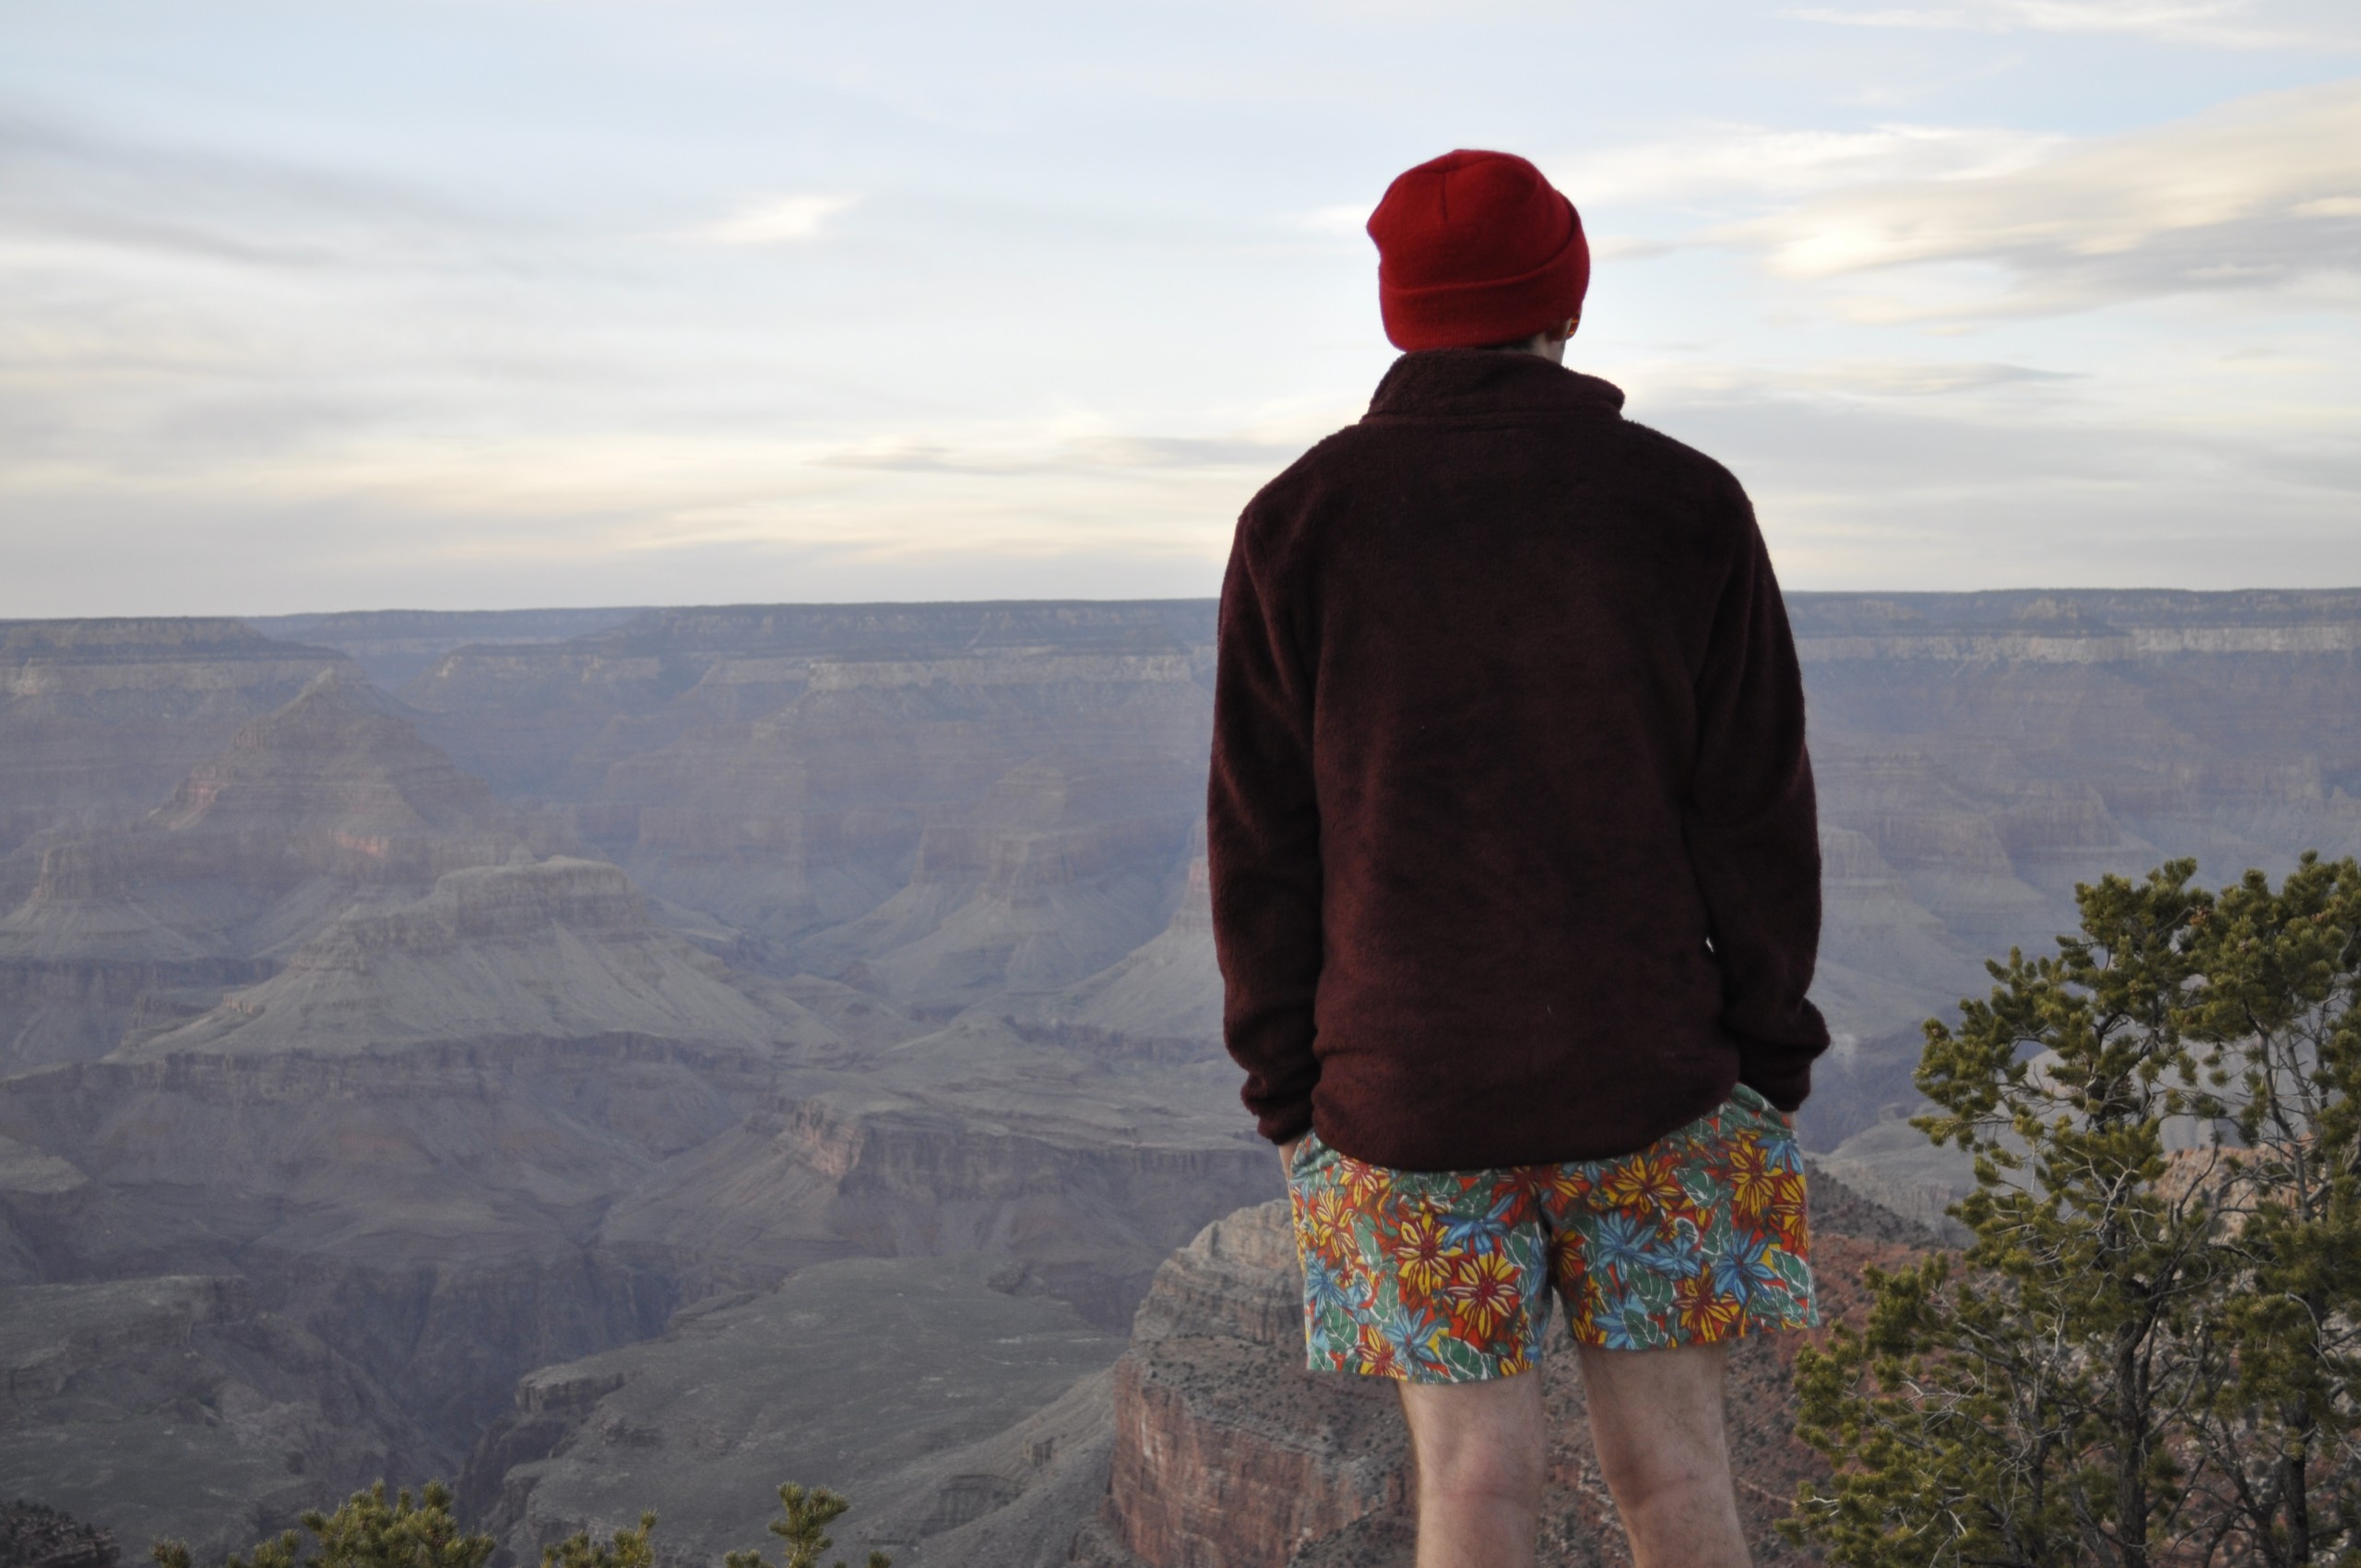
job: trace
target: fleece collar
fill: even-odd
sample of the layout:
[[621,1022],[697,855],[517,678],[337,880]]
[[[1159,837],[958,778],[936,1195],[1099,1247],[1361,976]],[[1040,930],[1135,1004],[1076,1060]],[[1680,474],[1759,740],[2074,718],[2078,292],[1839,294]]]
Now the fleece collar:
[[1375,390],[1366,418],[1372,421],[1582,411],[1612,415],[1619,412],[1625,398],[1620,389],[1602,379],[1574,372],[1534,354],[1513,350],[1453,348],[1407,352],[1396,359]]

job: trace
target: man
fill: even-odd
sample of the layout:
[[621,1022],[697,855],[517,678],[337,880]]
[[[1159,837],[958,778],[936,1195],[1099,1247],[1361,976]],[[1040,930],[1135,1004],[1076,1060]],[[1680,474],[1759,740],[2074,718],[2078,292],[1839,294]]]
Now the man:
[[1820,919],[1818,843],[1798,671],[1777,584],[1745,494],[1726,469],[1620,415],[1619,390],[1561,366],[1588,286],[1589,255],[1574,207],[1522,158],[1459,150],[1400,175],[1371,217],[1382,319],[1398,357],[1361,421],[1323,441],[1253,497],[1240,520],[1222,594],[1207,841],[1228,1049],[1249,1074],[1242,1097],[1286,1160],[1304,1281],[1310,1364],[1398,1378],[1417,1459],[1420,1568],[1514,1568],[1532,1562],[1547,1447],[1535,1360],[1555,1292],[1577,1343],[1598,1455],[1641,1568],[1746,1564],[1723,1431],[1723,1354],[1733,1336],[1818,1322],[1806,1253],[1802,1171],[1791,1122],[1827,1031],[1808,1000]]

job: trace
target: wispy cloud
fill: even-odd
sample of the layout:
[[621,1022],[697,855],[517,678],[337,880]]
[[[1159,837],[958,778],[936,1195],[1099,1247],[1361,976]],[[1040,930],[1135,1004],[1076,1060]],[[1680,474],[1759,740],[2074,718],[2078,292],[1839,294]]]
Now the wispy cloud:
[[[1694,124],[1674,135],[1576,153],[1536,156],[1543,170],[1588,216],[1600,209],[1708,206],[1729,211],[1758,209],[1834,188],[1880,181],[1974,179],[2032,168],[2071,138],[2054,134],[2005,127],[1891,124],[1844,131],[1780,128],[1745,122],[1714,120]],[[1300,232],[1360,239],[1373,202],[1325,206],[1287,215],[1286,224]],[[1660,254],[1666,247],[1658,239],[1603,239],[1592,224],[1595,253],[1604,243],[1623,254]]]
[[1845,361],[1823,364],[1787,379],[1800,387],[1879,398],[1892,397],[1916,398],[2082,380],[2081,374],[2047,370],[2005,362],[1952,362],[1902,361]]
[[1264,440],[1250,436],[1192,437],[1094,435],[1054,440],[1025,439],[953,443],[918,439],[879,438],[847,445],[814,459],[821,467],[911,472],[942,472],[982,475],[1064,472],[1092,469],[1245,469],[1264,473],[1285,466],[1302,452],[1302,442]]
[[1838,186],[1883,180],[1936,180],[1987,177],[2030,167],[2066,139],[2056,136],[2005,128],[1888,125],[1857,131],[1784,130],[1740,123],[1705,124],[1678,137],[1545,160],[1547,172],[1579,205],[1665,204],[1714,196],[1788,198]]
[[1979,295],[1951,289],[1894,314],[2043,313],[2161,293],[2281,286],[2311,275],[2361,271],[2361,81],[2252,97],[2160,128],[2073,145],[2023,167],[1945,180],[1878,182],[1825,192],[1785,212],[1725,228],[1719,239],[1762,249],[1774,271],[1793,279],[1821,279],[1883,270],[1971,266],[1996,269],[2000,283]]
[[368,174],[185,148],[163,148],[88,133],[75,126],[0,111],[0,225],[18,244],[73,245],[209,262],[275,267],[386,269],[483,264],[532,226],[516,214],[473,210],[440,196]]
[[768,196],[746,201],[723,219],[685,231],[684,238],[723,246],[763,247],[801,244],[828,236],[831,220],[858,203],[858,196],[808,193]]
[[2296,20],[2257,15],[2260,8],[2249,0],[2220,0],[2203,4],[2160,3],[2156,0],[1969,0],[1968,4],[1857,9],[1809,6],[1786,13],[1797,19],[1857,28],[2135,35],[2175,44],[2244,49],[2361,48],[2361,29],[2354,28],[2349,16],[2319,6],[2318,16]]

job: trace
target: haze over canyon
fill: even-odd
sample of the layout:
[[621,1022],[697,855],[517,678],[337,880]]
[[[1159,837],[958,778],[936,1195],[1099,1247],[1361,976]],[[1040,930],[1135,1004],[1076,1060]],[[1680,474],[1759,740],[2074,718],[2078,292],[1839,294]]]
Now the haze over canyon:
[[[1383,1389],[1301,1373],[1278,1165],[1237,1103],[1208,923],[1201,824],[1214,657],[1211,600],[766,606],[0,623],[0,1497],[24,1496],[113,1528],[129,1558],[167,1534],[218,1555],[376,1477],[455,1479],[463,1513],[525,1562],[558,1536],[660,1511],[659,1545],[688,1562],[757,1544],[782,1479],[849,1493],[839,1547],[969,1568],[1079,1561],[1116,1568],[1406,1562],[1399,1432]],[[1986,988],[1982,961],[2072,928],[2075,883],[2192,854],[2208,882],[2361,850],[2361,592],[1791,594],[1820,782],[1828,913],[1817,996],[1837,1035],[1804,1114],[1827,1289],[1842,1313],[1857,1265],[1926,1246],[1961,1175],[1904,1123],[1922,1020]],[[1785,1432],[1784,1347],[1752,1347],[1741,1367],[1738,1438],[1769,1491],[1747,1505],[1763,1528],[1810,1459]],[[1570,1561],[1620,1561],[1594,1468],[1577,1443],[1553,1471],[1553,1538]],[[1550,1396],[1578,1401],[1561,1355]]]

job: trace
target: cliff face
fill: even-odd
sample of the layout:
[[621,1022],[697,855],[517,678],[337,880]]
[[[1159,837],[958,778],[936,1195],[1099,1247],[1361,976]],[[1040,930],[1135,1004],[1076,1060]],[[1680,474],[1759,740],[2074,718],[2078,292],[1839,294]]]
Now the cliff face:
[[36,1486],[53,1508],[109,1521],[117,1540],[141,1550],[159,1535],[186,1538],[200,1560],[247,1548],[322,1498],[343,1495],[389,1471],[409,1472],[433,1461],[433,1445],[375,1382],[314,1337],[256,1305],[243,1279],[170,1276],[129,1282],[0,1289],[0,1492],[13,1498]]
[[974,1011],[1003,1019],[1024,1033],[1088,1043],[1104,1052],[1181,1061],[1220,1059],[1222,985],[1213,940],[1207,866],[1199,826],[1179,905],[1162,931],[1107,968],[1071,984],[1041,990],[1014,988]]
[[[1212,604],[1195,601],[735,606],[657,611],[613,631],[550,646],[465,647],[440,660],[404,689],[405,698],[437,718],[436,739],[496,787],[578,799],[599,789],[614,761],[662,752],[679,735],[777,714],[809,693],[824,728],[874,719],[897,731],[910,719],[997,717],[1020,723],[1057,718],[1043,687],[1080,688],[1102,716],[1095,728],[1124,746],[1134,742],[1124,705],[1092,687],[1167,683],[1166,671],[1176,654],[1189,670],[1202,663],[1194,650],[1211,642]],[[694,780],[664,762],[645,768],[651,786],[615,797],[637,804],[670,785],[694,790]],[[874,778],[881,768],[858,747],[839,749],[832,761]],[[931,746],[898,748],[905,758],[931,754],[957,768],[960,760]],[[984,696],[959,688],[989,683],[1008,688]],[[992,683],[962,678],[976,671],[1004,677]],[[832,766],[816,773],[823,785],[839,776]],[[893,770],[903,790],[913,781],[908,769]]]
[[1058,1084],[1037,1051],[974,1032],[957,1051],[967,1070],[987,1073],[996,1058],[1007,1075],[992,1088],[931,1082],[923,1072],[842,1080],[832,1089],[782,1095],[667,1167],[615,1203],[600,1228],[604,1244],[682,1278],[730,1285],[766,1282],[814,1261],[857,1254],[918,1256],[984,1249],[1014,1257],[1091,1321],[1113,1328],[1124,1324],[1157,1265],[1212,1213],[1269,1194],[1280,1184],[1267,1150],[1239,1137],[1214,1095],[1157,1096],[1158,1086],[1090,1075]]
[[[1104,1369],[1121,1349],[1121,1337],[1086,1324],[1018,1267],[975,1254],[942,1258],[846,1261],[813,1266],[769,1291],[718,1299],[679,1316],[658,1340],[537,1372],[518,1384],[513,1415],[488,1433],[468,1472],[468,1500],[522,1562],[578,1528],[600,1535],[656,1506],[667,1551],[698,1562],[765,1543],[782,1479],[829,1486],[854,1498],[857,1507],[830,1531],[848,1552],[882,1546],[899,1562],[973,1564],[1008,1558],[981,1549],[979,1536],[1030,1538],[1018,1520],[1067,1492],[1074,1467],[1103,1487]],[[943,1538],[1015,1504],[1031,1491],[1030,1505],[943,1550]],[[1065,1542],[1050,1551],[1016,1562],[1057,1561]]]
[[530,861],[525,821],[419,737],[383,697],[332,669],[315,674],[288,704],[237,729],[225,751],[196,764],[160,806],[126,825],[71,831],[54,828],[0,864],[0,898],[18,895],[0,921],[0,1065],[97,1056],[116,1043],[144,998],[155,998],[147,1024],[204,1010],[201,998],[270,975],[281,956],[343,912],[418,897],[446,871]]
[[270,639],[330,647],[350,658],[378,687],[390,691],[415,678],[448,653],[478,645],[532,646],[605,633],[651,612],[639,607],[482,612],[357,612],[249,617],[243,624]]
[[40,873],[0,932],[18,980],[65,1000],[18,1016],[14,1039],[59,1045],[50,1017],[77,1004],[74,1056],[107,1058],[20,1074],[0,1092],[0,1121],[18,1143],[73,1177],[64,1191],[0,1190],[18,1277],[63,1282],[190,1270],[250,1277],[262,1301],[385,1383],[445,1455],[463,1452],[525,1368],[652,1334],[682,1298],[678,1282],[603,1252],[596,1221],[616,1194],[746,1114],[797,1051],[840,1049],[845,1038],[772,983],[740,976],[654,923],[642,896],[613,865],[538,854],[517,814],[425,742],[383,696],[331,670],[193,769],[161,806],[130,826],[61,837],[39,849]]
[[1133,1343],[1115,1372],[1115,1443],[1104,1524],[1121,1552],[1161,1568],[1287,1562],[1304,1548],[1381,1515],[1398,1536],[1409,1504],[1406,1438],[1392,1386],[1370,1380],[1314,1376],[1302,1371],[1300,1280],[1284,1202],[1243,1211],[1210,1227],[1161,1269],[1135,1324]]
[[[463,1452],[524,1369],[654,1333],[681,1298],[673,1281],[608,1253],[596,1240],[597,1217],[613,1194],[730,1124],[771,1077],[765,1061],[693,1051],[670,1042],[618,1038],[583,1042],[492,1041],[419,1049],[402,1055],[188,1055],[64,1065],[11,1079],[0,1099],[0,1133],[68,1168],[80,1182],[70,1194],[0,1194],[34,1278],[62,1282],[184,1271],[245,1275],[265,1306],[317,1335],[392,1389],[445,1452]],[[57,1210],[75,1201],[86,1223],[59,1224]]]
[[1134,756],[1112,766],[1043,757],[1020,764],[1000,778],[959,820],[928,826],[918,837],[908,885],[862,918],[795,945],[796,962],[819,972],[837,972],[856,961],[867,981],[916,1015],[943,1016],[1004,992],[1052,988],[1092,975],[1148,940],[1165,923],[1201,791],[1191,791],[1188,773],[1161,759]]
[[777,974],[846,972],[907,1009],[939,1016],[999,990],[1065,984],[1121,957],[1164,925],[1185,874],[1188,833],[1201,811],[1208,718],[1209,605],[977,605],[776,608],[661,612],[617,632],[540,649],[465,650],[443,660],[406,689],[440,744],[496,782],[569,803],[578,832],[660,898],[708,913],[730,928],[730,956]]
[[445,873],[421,897],[392,907],[351,909],[289,956],[278,973],[184,1025],[128,1039],[124,1052],[146,1057],[208,1051],[356,1053],[438,1040],[577,1039],[616,1035],[754,1047],[775,1042],[821,1046],[837,1041],[836,1032],[770,987],[736,985],[721,963],[653,925],[636,888],[611,864],[562,858],[463,869]]
[[89,826],[128,818],[151,809],[196,763],[217,752],[241,724],[285,704],[323,670],[359,673],[341,652],[272,640],[228,619],[114,619],[0,623],[0,855],[43,830]]

